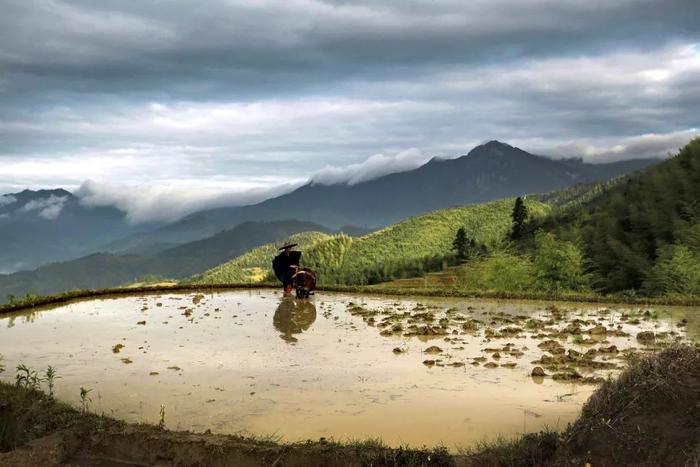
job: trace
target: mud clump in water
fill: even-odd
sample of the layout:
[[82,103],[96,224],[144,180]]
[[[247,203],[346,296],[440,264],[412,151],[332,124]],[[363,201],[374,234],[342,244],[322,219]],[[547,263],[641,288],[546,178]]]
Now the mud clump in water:
[[565,351],[564,347],[558,342],[553,340],[547,340],[537,345],[539,348],[548,352],[554,355],[563,354]]
[[587,331],[589,335],[606,335],[608,331],[606,330],[608,329],[603,326],[599,325],[597,325]]
[[192,299],[192,303],[195,305],[197,305],[206,297],[202,294],[196,294]]
[[444,350],[437,346],[430,346],[424,350],[424,353],[429,354],[439,354],[443,352],[443,351]]
[[655,342],[656,338],[654,332],[650,331],[642,331],[644,332],[639,332],[636,336],[637,341],[638,341],[643,344],[651,344]]

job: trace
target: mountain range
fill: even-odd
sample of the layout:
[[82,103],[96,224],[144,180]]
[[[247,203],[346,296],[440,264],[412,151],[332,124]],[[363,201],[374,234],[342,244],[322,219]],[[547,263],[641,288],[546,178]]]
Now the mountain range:
[[453,206],[480,203],[524,194],[549,192],[578,184],[607,180],[638,170],[661,161],[649,159],[600,164],[585,163],[576,159],[552,159],[534,155],[500,142],[493,141],[475,148],[466,155],[453,159],[434,159],[417,169],[388,175],[353,185],[344,184],[328,185],[309,183],[290,193],[250,206],[213,209],[197,212],[171,224],[132,225],[127,221],[125,213],[113,207],[91,207],[83,205],[78,197],[65,190],[24,191],[0,197],[0,271],[14,274],[0,274],[0,300],[9,294],[20,295],[28,292],[45,294],[67,289],[117,286],[146,275],[180,278],[202,272],[256,247],[304,231],[330,232],[339,230],[354,237],[409,217]]
[[534,155],[496,140],[475,148],[466,155],[453,159],[433,159],[417,169],[388,175],[353,185],[342,184],[328,185],[309,183],[290,193],[249,206],[211,209],[191,214],[179,221],[138,236],[133,236],[111,245],[109,251],[126,252],[141,251],[205,237],[245,221],[265,221],[287,219],[296,219],[314,222],[333,228],[350,225],[374,229],[394,223],[408,217],[451,206],[478,203],[525,194],[549,192],[576,184],[601,181],[627,174],[659,162],[661,159],[641,159],[599,164],[586,163],[579,159],[554,159]]

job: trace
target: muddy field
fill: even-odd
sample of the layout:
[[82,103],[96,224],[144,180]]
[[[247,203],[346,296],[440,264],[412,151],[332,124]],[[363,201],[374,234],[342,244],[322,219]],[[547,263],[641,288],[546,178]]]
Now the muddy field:
[[21,363],[43,371],[49,364],[58,368],[57,397],[80,407],[80,387],[89,389],[89,410],[130,421],[164,422],[168,428],[254,435],[276,440],[381,438],[390,445],[445,445],[453,450],[502,435],[513,435],[548,427],[561,430],[573,419],[601,379],[616,375],[636,353],[655,351],[677,341],[697,340],[700,329],[698,309],[588,305],[375,297],[323,293],[309,301],[288,300],[269,290],[198,294],[150,295],[78,302],[52,309],[4,316],[0,321],[0,350],[10,371],[0,375],[5,381],[14,379],[12,368]]

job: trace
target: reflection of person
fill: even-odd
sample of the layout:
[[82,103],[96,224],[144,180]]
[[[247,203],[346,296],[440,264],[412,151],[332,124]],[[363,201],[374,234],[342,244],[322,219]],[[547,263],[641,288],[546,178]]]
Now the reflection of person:
[[274,258],[272,262],[273,269],[277,278],[282,282],[285,294],[290,294],[293,286],[293,276],[299,266],[301,256],[301,252],[291,250],[298,244],[287,242],[278,250],[284,250]]
[[309,329],[316,319],[316,308],[312,301],[304,300],[299,300],[288,297],[283,297],[275,312],[273,319],[273,324],[276,329],[281,332],[280,338],[288,342],[296,342],[297,340],[294,334],[299,334]]

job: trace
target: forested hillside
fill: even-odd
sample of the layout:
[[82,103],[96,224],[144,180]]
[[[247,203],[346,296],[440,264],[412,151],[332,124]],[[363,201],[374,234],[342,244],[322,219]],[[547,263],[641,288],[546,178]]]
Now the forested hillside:
[[507,248],[495,251],[464,266],[457,281],[460,287],[471,290],[532,291],[551,293],[568,292],[586,292],[638,294],[659,296],[680,295],[700,295],[700,139],[696,139],[683,148],[678,155],[658,165],[632,175],[604,184],[578,187],[539,197],[559,205],[548,217],[531,218],[525,229],[525,234]]
[[[426,271],[439,270],[445,262],[454,261],[452,244],[456,231],[463,226],[477,242],[494,248],[504,241],[511,226],[512,198],[479,205],[472,205],[436,211],[425,215],[414,217],[371,234],[355,238],[344,235],[325,236],[307,240],[306,245],[299,245],[303,251],[302,264],[319,272],[319,282],[329,284],[370,284],[399,277],[409,277]],[[269,276],[270,262],[274,252],[274,245],[266,245],[209,271],[193,280],[199,283],[230,283],[242,281],[257,281]],[[549,206],[530,200],[527,204],[532,216],[543,216],[549,211]]]
[[579,238],[588,261],[594,287],[602,291],[638,290],[649,293],[689,293],[700,294],[700,139],[695,139],[681,150],[678,155],[637,175],[628,177],[621,183],[581,207],[573,209],[549,221],[544,227],[550,228],[563,237]]

